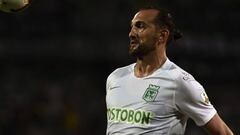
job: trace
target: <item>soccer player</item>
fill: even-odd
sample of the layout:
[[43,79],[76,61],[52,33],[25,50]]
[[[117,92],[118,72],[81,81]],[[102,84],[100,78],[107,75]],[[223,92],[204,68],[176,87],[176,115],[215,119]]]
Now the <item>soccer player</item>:
[[107,83],[106,93],[107,114],[108,122],[106,134],[109,135],[184,135],[186,125],[188,118],[193,119],[197,125],[202,127],[211,135],[233,135],[233,133],[219,116],[212,104],[211,104],[203,87],[188,73],[169,60],[166,53],[166,49],[168,45],[181,36],[175,29],[171,15],[165,10],[153,7],[141,9],[137,12],[131,22],[131,29],[129,34],[130,42],[129,54],[136,58],[136,62],[128,66],[117,69],[108,76]]

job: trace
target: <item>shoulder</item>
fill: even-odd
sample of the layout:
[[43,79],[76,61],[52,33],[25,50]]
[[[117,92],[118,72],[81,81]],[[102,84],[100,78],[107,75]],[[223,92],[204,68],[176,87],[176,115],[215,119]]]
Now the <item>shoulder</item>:
[[172,62],[171,66],[168,71],[169,76],[171,76],[173,80],[177,83],[178,89],[179,90],[184,90],[185,92],[189,90],[203,89],[202,85],[197,81],[195,79],[192,75],[183,69]]
[[208,97],[203,86],[197,81],[196,81],[192,75],[187,72],[176,65],[172,66],[174,67],[171,75],[175,78],[175,81],[177,86],[175,90],[174,95],[175,106],[177,110],[187,116],[194,120],[197,125],[201,126],[205,124],[215,115],[216,111],[210,102]]
[[175,93],[175,97],[178,105],[181,104],[185,104],[189,101],[193,101],[196,103],[204,103],[209,104],[208,99],[205,95],[206,95],[204,87],[196,80],[195,79],[192,75],[175,64],[173,64],[171,68],[173,70],[169,70],[171,74],[170,75],[174,78],[177,88],[176,86]]
[[168,72],[167,72],[172,79],[178,82],[184,81],[195,80],[193,76],[189,73],[174,63],[170,61],[171,64],[170,65],[168,69]]
[[116,69],[109,75],[107,79],[108,81],[118,79],[126,76],[132,73],[133,71],[133,67],[135,63],[131,64],[127,66],[121,67]]

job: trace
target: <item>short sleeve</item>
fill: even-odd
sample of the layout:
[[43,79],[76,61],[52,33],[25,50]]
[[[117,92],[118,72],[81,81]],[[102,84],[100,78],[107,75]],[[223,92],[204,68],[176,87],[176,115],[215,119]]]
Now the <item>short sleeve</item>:
[[106,92],[109,90],[110,86],[110,80],[111,76],[109,75],[106,80]]
[[177,81],[178,85],[178,88],[176,89],[175,96],[175,103],[180,112],[181,112],[188,117],[189,117],[194,120],[194,121],[198,126],[202,126],[206,124],[216,113],[216,111],[212,104],[211,104],[207,95],[204,89],[192,76],[188,74],[184,74],[184,75],[179,77]]
[[106,93],[107,93],[111,86],[111,83],[113,79],[113,73],[112,73],[107,77],[106,82]]

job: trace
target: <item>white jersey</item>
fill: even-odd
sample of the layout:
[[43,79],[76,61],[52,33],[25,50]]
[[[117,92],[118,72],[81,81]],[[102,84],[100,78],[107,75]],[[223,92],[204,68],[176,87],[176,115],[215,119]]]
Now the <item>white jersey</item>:
[[107,80],[107,91],[106,98],[108,123],[106,134],[109,135],[184,135],[187,119],[192,118],[199,127],[207,123],[216,113],[216,111],[209,101],[204,89],[193,77],[169,60],[167,60],[162,67],[157,70],[152,74],[146,77],[138,78],[134,75],[134,69],[135,63],[125,67],[117,69],[112,73],[109,76]]

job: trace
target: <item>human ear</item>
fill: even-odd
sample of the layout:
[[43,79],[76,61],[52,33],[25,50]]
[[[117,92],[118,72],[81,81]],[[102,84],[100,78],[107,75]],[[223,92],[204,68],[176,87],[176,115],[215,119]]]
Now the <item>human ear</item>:
[[169,36],[169,30],[168,29],[164,29],[160,31],[159,37],[159,41],[165,42],[165,40],[166,42]]

